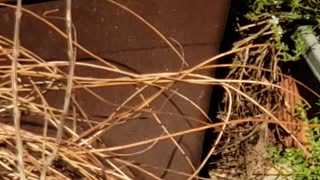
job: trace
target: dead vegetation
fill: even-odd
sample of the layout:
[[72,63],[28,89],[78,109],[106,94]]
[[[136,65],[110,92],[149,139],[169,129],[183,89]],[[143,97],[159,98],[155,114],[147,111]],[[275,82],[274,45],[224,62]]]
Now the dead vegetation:
[[[1,64],[0,69],[1,81],[0,92],[1,118],[15,118],[14,125],[9,123],[0,123],[0,176],[5,179],[35,179],[135,179],[126,167],[130,167],[140,170],[150,177],[160,179],[137,165],[115,156],[114,151],[153,143],[166,139],[171,139],[182,153],[183,150],[173,137],[179,136],[200,131],[216,129],[218,135],[210,152],[199,167],[194,167],[194,174],[185,174],[188,179],[196,178],[201,169],[212,155],[221,157],[217,162],[213,162],[217,168],[211,172],[212,178],[240,178],[244,179],[264,177],[272,166],[266,154],[266,150],[269,145],[279,144],[279,139],[288,138],[301,149],[305,149],[304,135],[298,137],[296,131],[297,123],[293,110],[297,101],[305,102],[296,91],[284,84],[289,77],[282,74],[279,67],[280,59],[273,43],[253,43],[255,39],[266,34],[272,29],[269,21],[262,25],[262,31],[247,38],[235,45],[232,50],[206,60],[193,67],[185,68],[178,72],[167,72],[151,74],[136,74],[122,70],[115,65],[110,64],[77,43],[76,38],[72,35],[70,7],[66,13],[67,35],[44,18],[18,6],[15,11],[30,14],[40,21],[44,22],[68,41],[68,61],[47,61],[17,44],[19,35],[15,35],[14,42],[0,35],[0,44]],[[157,119],[157,112],[150,111],[149,104],[162,93],[169,90],[176,81],[186,83],[213,86],[222,86],[225,90],[224,107],[217,117],[221,122],[214,124],[205,123],[202,127],[176,133],[171,133],[163,126],[164,135],[136,143],[113,147],[105,147],[98,142],[101,135],[110,129],[112,123],[125,123],[127,119],[139,116],[141,111],[147,112]],[[96,96],[97,100],[106,101],[93,92],[89,88],[134,85],[144,85],[119,106],[111,116],[101,123],[94,123],[81,109],[72,95],[74,90],[82,89]],[[43,132],[36,134],[20,129],[19,125],[20,113],[41,117],[45,119]],[[73,68],[80,66],[119,74],[117,78],[103,79],[73,75]],[[62,91],[66,92],[63,109],[59,109],[49,106],[44,95],[50,91]],[[156,32],[172,49],[180,57],[182,65],[186,63],[181,52],[163,35],[141,17],[129,9],[113,1],[110,1],[139,19]],[[161,89],[152,96],[144,97],[144,102],[128,109],[120,112],[133,97],[140,96],[140,92],[149,87],[157,87]],[[218,79],[200,74],[199,70],[212,69],[230,66],[230,73],[226,79]],[[75,48],[81,49],[94,59],[101,61],[102,65],[97,65],[76,61]],[[233,64],[212,65],[212,62],[228,55],[233,55],[236,59]],[[177,92],[171,91],[191,104],[203,114],[207,116],[205,112],[188,98],[183,96]],[[56,127],[59,131],[56,137],[47,137],[49,125]],[[78,121],[85,123],[88,128],[84,131],[76,125]],[[0,3],[0,6],[15,8],[15,6]],[[69,67],[68,75],[60,69]],[[288,96],[298,99],[288,103]],[[83,114],[76,116],[75,109]]]
[[[289,60],[285,58],[298,59],[300,54],[292,56],[286,46],[282,41],[284,32],[293,31],[290,29],[282,29],[279,21],[284,24],[289,23],[285,16],[279,19],[275,16],[269,15],[268,6],[273,10],[278,8],[279,12],[275,12],[276,16],[282,13],[280,7],[283,2],[278,2],[278,6],[266,3],[266,1],[252,1],[246,2],[248,7],[256,6],[262,9],[256,14],[250,11],[246,14],[238,14],[237,18],[244,20],[236,23],[236,30],[240,37],[233,45],[233,50],[242,47],[250,47],[263,42],[265,43],[258,48],[246,48],[237,52],[232,57],[234,61],[226,78],[227,80],[238,80],[228,84],[240,91],[226,91],[223,100],[224,110],[219,112],[217,118],[221,121],[235,121],[245,119],[251,119],[252,121],[235,125],[231,124],[224,127],[223,132],[220,132],[218,142],[216,142],[216,150],[212,152],[214,157],[219,160],[214,160],[210,163],[213,169],[210,173],[213,178],[222,179],[277,179],[289,179],[289,171],[277,167],[272,163],[273,161],[268,153],[269,147],[276,147],[280,150],[293,147],[301,150],[306,157],[309,157],[308,146],[308,128],[304,126],[306,123],[306,114],[299,115],[297,109],[298,105],[304,104],[308,107],[312,106],[299,94],[298,86],[305,88],[319,98],[318,94],[290,76],[282,72],[284,63]],[[277,125],[268,123],[269,119],[279,122]],[[280,122],[295,123],[293,124],[283,124]],[[259,119],[262,122],[254,122]]]

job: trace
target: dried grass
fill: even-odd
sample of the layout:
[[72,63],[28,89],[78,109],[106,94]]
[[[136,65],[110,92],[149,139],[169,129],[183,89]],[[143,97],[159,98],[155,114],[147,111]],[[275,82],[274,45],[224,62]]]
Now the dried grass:
[[[259,119],[263,122],[252,121],[244,123],[227,125],[223,130],[223,134],[217,148],[212,154],[220,159],[210,163],[215,167],[210,173],[212,177],[224,179],[234,178],[245,179],[262,179],[275,174],[269,174],[270,169],[277,169],[273,164],[267,153],[268,148],[272,146],[277,146],[290,147],[295,146],[301,149],[305,156],[309,156],[308,147],[306,143],[307,135],[307,127],[300,128],[304,124],[300,119],[296,117],[296,107],[298,103],[303,103],[310,107],[309,103],[301,97],[297,89],[297,83],[319,97],[319,95],[291,77],[286,75],[281,72],[281,68],[282,58],[274,42],[265,37],[272,34],[272,22],[264,20],[255,24],[238,27],[239,32],[253,28],[253,32],[258,31],[256,34],[244,33],[246,37],[234,43],[234,49],[251,46],[265,38],[269,42],[257,49],[247,48],[238,51],[233,57],[233,64],[226,79],[239,80],[228,84],[233,91],[226,91],[225,96],[222,103],[224,107],[219,113],[217,118],[223,121],[231,119],[235,121],[238,119]],[[280,124],[274,125],[269,123],[270,119],[278,121]],[[246,83],[246,82],[254,81],[258,83]],[[282,173],[284,178],[286,173]],[[295,125],[289,125],[290,122]],[[232,109],[231,113],[228,109]],[[288,123],[280,123],[280,121]],[[218,137],[220,138],[221,132]]]
[[[277,125],[281,130],[286,132],[303,150],[304,146],[286,126],[288,124],[299,125],[295,122],[287,122],[278,118],[283,106],[282,92],[298,97],[303,101],[302,97],[281,86],[282,80],[284,76],[278,68],[276,56],[270,60],[271,68],[265,64],[268,52],[273,50],[273,44],[250,44],[251,40],[264,33],[264,31],[247,39],[230,51],[208,59],[192,67],[188,67],[183,55],[173,44],[154,27],[141,17],[126,7],[112,0],[107,1],[130,13],[149,27],[168,44],[181,60],[181,70],[177,72],[168,72],[149,74],[137,74],[125,71],[110,63],[81,46],[72,35],[72,24],[70,7],[72,1],[68,0],[66,17],[67,35],[45,19],[29,10],[18,7],[16,13],[21,10],[46,24],[68,41],[68,55],[67,61],[52,61],[48,62],[30,51],[18,45],[18,35],[14,37],[14,42],[0,35],[0,48],[1,60],[4,64],[12,62],[12,66],[4,65],[0,67],[1,82],[0,87],[1,117],[15,117],[15,127],[8,124],[0,123],[0,171],[2,179],[24,179],[24,175],[28,179],[134,179],[127,167],[136,169],[155,179],[161,178],[126,160],[114,157],[116,151],[149,144],[148,148],[135,153],[142,153],[161,140],[170,139],[184,156],[194,170],[193,174],[176,173],[185,175],[188,179],[193,179],[207,162],[211,156],[220,153],[226,154],[230,159],[223,159],[218,163],[219,169],[236,169],[235,173],[239,172],[238,166],[243,171],[241,158],[245,158],[250,153],[264,153],[270,137],[269,123]],[[177,82],[205,86],[222,86],[226,92],[224,112],[220,112],[220,123],[211,124],[205,123],[200,127],[179,132],[171,133],[163,124],[157,113],[150,108],[150,104],[164,92],[169,92],[191,104],[202,114],[209,119],[204,110],[187,97],[169,88]],[[164,132],[161,136],[143,141],[125,145],[112,147],[100,147],[95,145],[101,136],[112,128],[111,123],[124,123],[131,117],[138,117],[141,111],[147,112],[156,120]],[[96,97],[97,101],[109,102],[93,92],[90,88],[124,86],[131,85],[137,87],[136,91],[120,104],[112,114],[101,123],[95,124],[78,105],[72,94],[73,90],[83,89]],[[219,134],[210,152],[199,167],[195,167],[174,137],[210,129],[215,129]],[[35,134],[19,128],[19,112],[37,115],[45,119],[43,134]],[[119,74],[117,78],[96,78],[73,75],[76,67],[87,67],[93,71],[97,70]],[[57,109],[49,105],[44,96],[48,91],[66,91],[63,109]],[[230,75],[224,79],[218,79],[200,74],[202,69],[215,69],[221,67],[231,67]],[[103,64],[97,65],[76,61],[75,48],[80,49]],[[228,55],[238,56],[241,61],[240,65],[231,64],[211,65],[217,60]],[[73,109],[78,109],[84,118],[83,122],[87,123],[90,128],[85,131],[78,131],[77,123]],[[47,137],[49,124],[59,128],[57,138]],[[155,87],[160,90],[151,96],[145,98],[141,92],[150,87]],[[247,170],[254,167],[256,159],[252,159],[253,164],[245,164],[246,174],[254,177],[254,173]],[[135,97],[141,98],[142,102],[132,107],[127,104]],[[259,52],[255,60],[247,57],[250,52]],[[69,67],[68,75],[60,70],[61,67]],[[15,8],[15,6],[0,3],[2,7]],[[73,128],[63,122],[72,120]],[[233,175],[241,177],[241,175],[227,172],[223,174]],[[262,166],[263,156],[258,165]],[[219,172],[211,171],[218,177]],[[17,34],[20,28],[16,25]],[[69,138],[63,138],[65,133]],[[265,30],[271,27],[266,26]],[[167,171],[175,172],[169,169]]]

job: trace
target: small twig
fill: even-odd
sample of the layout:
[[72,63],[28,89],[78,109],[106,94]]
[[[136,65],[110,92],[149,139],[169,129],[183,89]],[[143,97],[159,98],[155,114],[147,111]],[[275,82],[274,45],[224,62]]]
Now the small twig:
[[236,31],[239,32],[250,29],[251,28],[252,28],[265,24],[270,22],[270,20],[268,19],[263,21],[262,21],[255,23],[254,23],[247,25],[239,27]]
[[[66,24],[68,52],[69,71],[65,97],[64,101],[64,105],[58,128],[58,130],[56,140],[56,147],[47,162],[45,163],[44,168],[45,168],[51,164],[57,155],[59,150],[59,147],[61,143],[63,135],[64,125],[65,120],[68,114],[71,97],[73,82],[74,73],[75,65],[75,59],[73,46],[72,33],[72,23],[71,10],[72,0],[66,0]],[[42,171],[41,178],[41,179],[45,179],[46,177],[45,171]]]
[[[47,108],[48,110],[48,105],[45,99],[41,94],[41,92],[39,88],[37,87],[35,82],[30,78],[29,77],[30,82],[33,86],[35,90],[39,95],[41,99],[42,105],[43,103],[44,113],[44,120],[43,137],[45,138],[47,137],[48,125],[48,113],[49,115]],[[40,178],[41,180],[45,180],[46,172],[48,168],[48,165],[44,162],[46,162],[45,151],[46,151],[47,141],[43,141],[42,148],[42,158],[44,165],[44,167],[42,169]]]
[[233,49],[236,49],[255,39],[260,36],[260,35],[264,33],[269,29],[270,29],[271,26],[272,28],[272,24],[270,23],[266,25],[265,26],[265,27],[260,30],[260,31],[255,34],[244,39],[238,42],[234,45]]
[[17,152],[18,168],[20,176],[22,180],[26,179],[25,172],[23,150],[23,146],[22,139],[20,131],[20,113],[18,105],[18,77],[17,70],[20,45],[19,39],[20,33],[20,28],[21,16],[22,0],[17,0],[17,7],[15,13],[15,18],[14,39],[13,50],[12,69],[11,73],[12,91],[12,92],[13,115],[16,133],[16,144]]

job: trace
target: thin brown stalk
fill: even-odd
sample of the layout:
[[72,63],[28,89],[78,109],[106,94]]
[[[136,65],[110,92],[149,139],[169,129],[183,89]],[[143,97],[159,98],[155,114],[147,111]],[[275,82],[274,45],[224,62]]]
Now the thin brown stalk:
[[26,179],[25,172],[24,162],[23,147],[22,137],[20,131],[20,113],[18,105],[18,72],[17,74],[18,68],[18,61],[20,45],[20,30],[21,16],[22,0],[17,0],[17,7],[15,13],[15,17],[14,38],[13,50],[12,67],[11,71],[12,93],[13,115],[16,133],[16,142],[17,154],[18,168],[20,176],[22,180]]
[[66,29],[68,38],[68,56],[69,68],[68,79],[66,88],[66,92],[65,96],[63,109],[58,130],[57,139],[57,144],[59,145],[62,139],[64,126],[64,122],[67,116],[69,111],[69,107],[71,99],[72,90],[74,73],[75,67],[75,56],[73,47],[72,32],[72,25],[71,8],[72,0],[66,0]]
[[145,19],[135,12],[129,8],[124,5],[113,0],[105,0],[108,1],[110,3],[115,5],[126,11],[138,19],[142,22],[148,27],[152,30],[168,45],[179,58],[180,59],[182,63],[182,68],[183,66],[184,65],[189,66],[187,62],[186,62],[184,58],[183,53],[180,53],[177,49],[162,33],[155,27],[151,24]]
[[[45,99],[42,95],[39,89],[36,85],[34,81],[30,79],[31,84],[35,87],[34,88],[40,97],[43,105],[44,111],[44,120],[43,137],[45,138],[47,137],[48,125],[48,112],[47,108],[48,105]],[[44,165],[42,169],[40,178],[41,180],[45,180],[46,177],[46,173],[48,168],[48,164],[46,162],[46,156],[45,154],[47,141],[43,141],[42,148],[42,160],[44,163]]]
[[[69,66],[68,80],[67,83],[65,96],[63,109],[59,124],[58,129],[56,140],[56,147],[53,152],[52,154],[44,166],[45,168],[51,164],[57,155],[59,151],[59,149],[63,136],[65,120],[68,114],[71,98],[72,89],[75,65],[75,56],[73,47],[72,32],[72,17],[71,10],[72,0],[66,0],[66,24],[67,40],[68,50],[67,54],[68,58]],[[44,180],[46,177],[46,171],[42,171],[41,178],[42,179]]]
[[[295,123],[286,121],[279,120],[275,120],[248,118],[246,119],[230,119],[230,121],[226,122],[222,122],[203,126],[182,131],[173,133],[172,132],[171,136],[167,135],[164,135],[160,137],[152,138],[142,141],[124,145],[111,147],[107,148],[102,148],[93,150],[89,150],[89,152],[95,153],[99,153],[117,151],[125,149],[127,149],[144,145],[153,143],[155,141],[165,140],[172,137],[176,137],[189,134],[198,132],[223,126],[223,125],[228,124],[226,125],[233,124],[239,124],[247,122],[264,122],[272,124],[280,125],[294,125],[300,127],[310,127],[308,128],[315,127],[320,128],[320,125],[316,124],[312,125],[303,124],[299,123]],[[78,152],[78,154],[83,154],[88,152],[86,151],[82,151],[84,152]]]

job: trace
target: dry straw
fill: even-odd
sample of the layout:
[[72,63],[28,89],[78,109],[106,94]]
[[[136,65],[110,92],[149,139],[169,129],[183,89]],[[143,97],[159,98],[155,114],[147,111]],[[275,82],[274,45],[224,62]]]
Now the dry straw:
[[[251,51],[266,51],[273,48],[273,44],[252,44],[247,42],[268,31],[269,25],[263,31],[241,43],[233,49],[229,51],[208,59],[190,68],[182,55],[174,44],[143,18],[128,8],[112,0],[105,1],[117,6],[135,17],[155,32],[176,54],[181,60],[181,70],[177,72],[168,72],[148,74],[138,74],[125,71],[110,63],[88,50],[76,41],[76,37],[73,33],[71,14],[71,0],[66,1],[66,33],[59,29],[49,21],[31,11],[21,7],[21,0],[19,0],[17,6],[0,3],[0,6],[15,9],[16,15],[15,35],[12,41],[0,35],[0,52],[3,62],[11,62],[13,66],[5,65],[0,66],[2,80],[0,86],[1,117],[14,117],[14,127],[9,124],[0,123],[0,166],[2,179],[69,179],[134,179],[129,168],[138,170],[155,179],[162,179],[144,169],[143,165],[139,166],[123,159],[120,157],[143,153],[153,147],[157,142],[167,139],[171,140],[185,157],[190,166],[194,171],[193,175],[168,169],[167,171],[183,175],[188,179],[198,177],[198,173],[207,162],[211,156],[240,141],[240,137],[233,139],[229,131],[234,131],[236,127],[244,127],[247,132],[251,127],[251,137],[259,130],[266,130],[268,123],[277,125],[286,132],[304,149],[304,145],[289,130],[286,125],[291,124],[298,125],[297,123],[285,121],[278,116],[279,109],[272,109],[252,92],[247,87],[276,92],[279,96],[284,92],[303,98],[280,85],[281,78],[285,77],[277,68],[276,63],[271,70],[258,63],[263,61],[263,57],[257,64],[211,64],[219,59],[231,55],[244,57]],[[220,86],[224,88],[226,93],[225,102],[226,106],[225,113],[220,116],[221,121],[214,124],[209,123],[187,117],[193,120],[202,122],[203,126],[179,132],[172,133],[163,125],[158,112],[151,109],[149,104],[165,92],[169,92],[191,105],[212,122],[203,110],[189,98],[170,88],[177,82],[202,86]],[[21,12],[28,14],[47,25],[67,40],[68,50],[66,61],[47,61],[19,45],[19,28]],[[158,137],[135,143],[119,146],[102,148],[94,146],[102,135],[111,129],[113,123],[124,123],[129,119],[133,117],[137,118],[142,111],[148,113],[156,120],[163,130],[163,134]],[[91,88],[102,87],[126,86],[131,85],[135,87],[136,91],[120,104],[111,104],[117,106],[116,110],[104,121],[98,124],[93,122],[81,108],[73,97],[72,92],[76,89],[82,89],[93,95],[97,100],[110,104],[107,100],[92,91]],[[211,150],[199,167],[195,166],[174,138],[180,136],[206,130],[212,130],[219,131],[218,137],[215,141]],[[36,134],[20,129],[19,113],[25,111],[43,117],[45,121],[42,134]],[[117,78],[97,78],[74,75],[74,70],[78,67],[85,67],[94,71],[97,70],[119,74]],[[58,109],[51,107],[44,97],[45,92],[65,90],[64,109]],[[200,70],[213,69],[231,66],[230,76],[224,79],[218,79],[200,74]],[[76,62],[76,47],[94,59],[101,61],[101,65],[80,62]],[[77,121],[73,109],[79,110],[90,128],[82,132],[77,131]],[[140,146],[150,144],[146,149],[132,154],[118,154],[114,151]],[[57,138],[47,137],[49,123],[58,129]],[[148,97],[143,96],[142,92],[149,87],[157,87],[159,91]],[[141,103],[132,107],[127,104],[135,97],[142,99]],[[254,78],[245,78],[250,70],[258,75]],[[245,108],[251,107],[253,114],[241,114]],[[272,81],[261,78],[268,73],[276,80]],[[63,67],[69,67],[68,75],[59,69]],[[19,77],[28,79],[24,84],[19,84]],[[72,122],[73,127],[67,126],[66,121]],[[225,144],[226,139],[232,140],[231,144]],[[64,134],[68,135],[69,139],[62,138]],[[62,82],[67,82],[65,86]],[[281,106],[281,102],[277,101]]]

